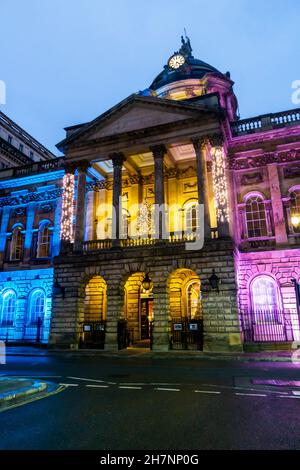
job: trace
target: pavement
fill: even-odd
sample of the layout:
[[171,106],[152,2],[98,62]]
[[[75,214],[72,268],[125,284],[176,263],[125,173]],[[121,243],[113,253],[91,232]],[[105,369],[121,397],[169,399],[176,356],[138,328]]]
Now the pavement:
[[113,357],[138,357],[152,359],[181,359],[210,360],[216,360],[250,362],[293,362],[298,361],[300,364],[300,349],[289,351],[272,351],[250,352],[214,352],[171,350],[167,352],[151,351],[153,350],[132,347],[118,351],[108,351],[93,349],[54,349],[40,348],[28,346],[7,346],[6,351],[6,355],[11,356],[39,357],[56,356],[61,356],[66,355],[70,357],[77,357],[81,356],[86,357],[92,356]]

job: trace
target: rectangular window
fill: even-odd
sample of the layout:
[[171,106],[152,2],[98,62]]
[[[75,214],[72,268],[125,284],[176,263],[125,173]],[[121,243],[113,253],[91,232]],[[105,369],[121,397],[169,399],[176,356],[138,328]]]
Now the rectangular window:
[[8,139],[7,139],[9,144],[12,144],[12,136],[8,135]]
[[24,149],[24,146],[21,142],[19,145],[19,149],[22,153]]

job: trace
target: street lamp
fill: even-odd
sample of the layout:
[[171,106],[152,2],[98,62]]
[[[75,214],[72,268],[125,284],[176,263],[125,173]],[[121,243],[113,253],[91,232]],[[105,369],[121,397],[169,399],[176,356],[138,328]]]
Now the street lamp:
[[209,281],[210,285],[213,290],[217,290],[218,293],[219,291],[219,284],[220,280],[218,276],[215,273],[215,269],[212,270],[212,274],[209,278]]
[[59,283],[56,277],[53,284],[52,291],[53,295],[62,295],[63,300],[65,297],[65,288],[59,284]]
[[294,214],[291,218],[291,222],[293,226],[293,227],[297,229],[299,227],[300,223],[300,215],[298,214]]
[[144,278],[142,282],[142,286],[145,291],[149,291],[151,286],[151,280],[148,273],[146,273]]

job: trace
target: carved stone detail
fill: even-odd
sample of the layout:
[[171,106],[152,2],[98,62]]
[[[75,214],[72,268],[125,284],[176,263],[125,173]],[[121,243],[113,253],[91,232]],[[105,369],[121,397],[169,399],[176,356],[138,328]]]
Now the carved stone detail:
[[263,174],[261,173],[249,173],[251,174],[246,174],[242,175],[241,180],[241,185],[244,186],[249,186],[249,185],[261,183],[263,180]]

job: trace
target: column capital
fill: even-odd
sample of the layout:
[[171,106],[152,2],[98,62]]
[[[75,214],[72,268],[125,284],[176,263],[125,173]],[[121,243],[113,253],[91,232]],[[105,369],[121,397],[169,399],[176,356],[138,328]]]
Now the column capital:
[[209,136],[209,140],[210,144],[214,147],[219,147],[223,146],[224,139],[222,135],[217,133]]
[[74,174],[77,166],[78,165],[74,162],[65,162],[64,165],[65,170],[66,174]]
[[159,159],[159,158],[163,159],[165,154],[167,153],[167,149],[166,149],[165,145],[159,144],[161,145],[157,145],[151,146],[149,147],[155,159]]
[[123,164],[126,159],[124,153],[122,152],[116,152],[109,154],[110,159],[111,158],[113,165],[114,168],[118,167],[122,167]]
[[82,172],[86,172],[88,169],[90,165],[89,161],[87,160],[83,160],[77,163],[77,170]]
[[192,139],[191,139],[195,152],[197,152],[204,149],[209,142],[209,140],[208,136],[199,136],[201,137],[196,137]]

